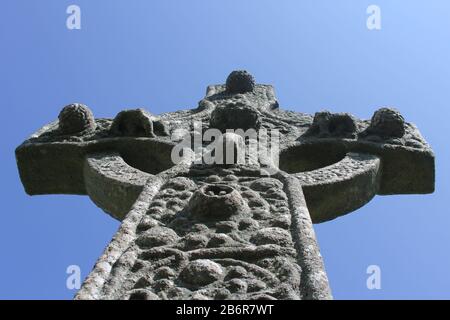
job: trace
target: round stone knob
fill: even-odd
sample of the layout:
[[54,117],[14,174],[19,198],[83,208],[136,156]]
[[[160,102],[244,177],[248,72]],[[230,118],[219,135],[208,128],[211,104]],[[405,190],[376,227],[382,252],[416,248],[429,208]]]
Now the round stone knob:
[[208,259],[201,259],[190,262],[183,270],[180,275],[181,280],[190,284],[202,286],[203,285],[207,285],[222,278],[223,276],[223,271],[222,267],[218,264]]
[[397,137],[399,138],[403,136],[405,132],[405,121],[402,115],[396,109],[390,108],[381,108],[375,112],[371,120],[371,123],[369,129],[370,133],[374,133],[382,136],[389,137]]
[[255,84],[255,80],[251,74],[244,70],[237,70],[230,73],[226,81],[226,88],[227,92],[233,94],[250,92],[254,90]]
[[95,122],[93,114],[90,109],[86,106],[78,103],[74,103],[66,106],[62,109],[58,116],[59,122],[59,128],[62,134],[74,134],[79,133],[85,131],[93,130],[95,127]]

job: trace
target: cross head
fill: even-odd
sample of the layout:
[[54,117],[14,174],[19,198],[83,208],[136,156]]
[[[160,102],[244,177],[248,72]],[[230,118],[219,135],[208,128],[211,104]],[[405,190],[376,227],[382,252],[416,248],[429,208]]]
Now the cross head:
[[[88,195],[96,205],[121,222],[120,227],[76,295],[76,299],[329,299],[332,296],[312,224],[325,222],[361,208],[376,195],[409,194],[423,194],[434,192],[434,154],[415,126],[405,121],[402,115],[394,108],[379,108],[370,120],[360,120],[347,113],[318,112],[313,116],[280,108],[271,85],[256,84],[254,79],[247,71],[233,71],[223,85],[211,85],[196,108],[156,115],[142,109],[121,111],[114,119],[96,119],[89,108],[81,104],[72,104],[63,108],[57,120],[41,128],[15,150],[21,180],[27,193],[31,195],[54,194]],[[234,156],[231,161],[208,164],[194,160],[199,149],[181,149],[179,161],[173,162],[173,151],[186,136],[194,138],[212,129],[220,133],[219,141],[234,151],[245,149],[254,138],[246,137],[228,130],[277,132],[279,139],[269,147],[276,147],[280,151],[265,157],[255,156],[253,162],[238,162]],[[230,151],[214,154],[223,160]],[[201,122],[200,134],[195,127],[194,122]],[[268,173],[262,167],[276,168]]]

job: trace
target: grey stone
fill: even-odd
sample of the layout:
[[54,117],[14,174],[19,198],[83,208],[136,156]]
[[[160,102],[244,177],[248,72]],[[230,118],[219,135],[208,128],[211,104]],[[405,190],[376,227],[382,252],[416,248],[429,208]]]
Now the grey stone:
[[158,226],[151,228],[140,234],[136,241],[136,242],[141,248],[159,246],[174,243],[179,239],[178,235],[171,229],[164,227]]
[[129,301],[130,300],[160,300],[158,296],[152,292],[148,290],[144,290],[140,289],[141,290],[135,290],[130,293]]
[[208,247],[220,247],[231,246],[235,245],[235,243],[231,237],[226,234],[222,233],[220,233],[212,235],[208,243]]
[[140,108],[139,109],[129,110],[125,110],[118,113],[111,126],[110,133],[115,136],[136,137],[144,137],[165,136],[169,135],[167,124],[162,120],[157,118],[144,109]]
[[374,134],[386,138],[392,137],[397,138],[401,138],[405,133],[405,121],[403,117],[397,109],[391,108],[381,108],[375,112],[371,120],[370,126],[366,129],[365,135]]
[[[75,104],[62,111],[58,120],[45,126],[16,148],[16,157],[21,180],[27,194],[74,194],[87,195],[101,208],[122,224],[76,295],[75,299],[270,299],[328,299],[332,297],[325,270],[314,233],[313,224],[331,220],[362,207],[376,195],[426,193],[434,192],[434,153],[414,124],[406,122],[396,110],[379,109],[370,120],[360,120],[348,114],[323,112],[313,116],[281,109],[270,85],[256,84],[252,76],[243,71],[231,73],[226,84],[208,86],[206,95],[196,108],[154,116],[142,109],[123,111],[113,119],[95,119],[85,106]],[[262,170],[263,165],[274,163],[269,156],[252,163],[241,163],[235,156],[230,163],[206,165],[193,163],[188,151],[180,163],[171,163],[171,152],[176,143],[171,137],[179,129],[194,137],[193,120],[202,120],[206,129],[277,129],[280,133],[279,169],[271,173]],[[220,137],[221,142],[240,150],[248,143],[238,134],[227,133]],[[217,156],[226,159],[226,152]]]
[[235,231],[238,227],[236,222],[232,221],[222,221],[218,223],[216,223],[216,231],[222,233],[229,233]]
[[194,193],[188,204],[189,209],[193,217],[202,220],[211,220],[230,219],[247,211],[249,211],[242,197],[237,190],[229,186],[221,184],[209,185],[209,184],[202,187]]
[[215,300],[224,300],[228,299],[231,295],[231,292],[228,290],[224,288],[217,290],[215,297],[214,296]]
[[206,246],[207,245],[209,240],[208,239],[205,235],[199,234],[187,234],[185,238],[185,245],[187,249],[198,249]]
[[252,236],[250,240],[255,244],[259,245],[270,244],[276,244],[282,246],[288,246],[292,244],[291,234],[286,230],[281,228],[275,227],[270,227],[268,228],[264,228],[258,231]]
[[167,278],[167,279],[176,277],[176,272],[172,269],[169,267],[165,266],[160,268],[155,271],[154,279],[163,279]]
[[59,123],[59,129],[61,133],[67,135],[80,133],[87,130],[93,130],[95,127],[95,122],[93,114],[90,109],[86,106],[82,104],[75,103],[64,107],[61,111],[58,117]]
[[240,279],[232,279],[227,282],[226,283],[227,288],[230,292],[235,293],[246,293],[247,289],[247,283],[244,281]]
[[113,135],[121,136],[136,137],[154,137],[153,122],[150,114],[146,110],[142,109],[136,109],[134,110],[127,110],[119,112],[113,122],[110,130]]
[[225,105],[216,107],[211,114],[210,125],[212,128],[216,128],[224,132],[228,129],[235,129],[233,130],[241,129],[246,132],[249,129],[259,129],[261,125],[261,116],[259,112],[251,107],[244,104],[240,102],[232,102]]
[[226,81],[226,88],[229,93],[244,93],[249,92],[254,90],[255,84],[255,80],[251,74],[244,70],[237,70],[230,73]]
[[313,122],[304,135],[307,136],[316,136],[320,138],[330,137],[351,138],[355,138],[357,130],[355,120],[352,116],[346,113],[331,113],[327,111],[323,111],[321,112],[317,112],[314,116]]
[[200,259],[192,262],[183,269],[180,275],[181,279],[186,282],[190,284],[197,285],[206,285],[218,280],[223,276],[223,271],[221,266],[214,262],[210,260],[204,259]]
[[236,266],[229,269],[227,275],[226,274],[226,279],[229,278],[227,279],[241,278],[247,276],[247,270],[241,266]]

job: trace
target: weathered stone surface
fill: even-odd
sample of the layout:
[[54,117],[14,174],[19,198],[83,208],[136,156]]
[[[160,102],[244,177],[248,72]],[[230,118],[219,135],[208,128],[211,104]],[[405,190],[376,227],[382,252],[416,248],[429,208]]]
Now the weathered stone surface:
[[[362,206],[377,194],[429,193],[434,191],[434,153],[413,124],[405,122],[399,112],[389,109],[379,109],[370,120],[361,120],[347,114],[322,112],[312,116],[280,109],[271,86],[256,84],[250,74],[241,71],[230,74],[225,85],[211,85],[197,108],[154,116],[142,109],[120,112],[115,119],[93,119],[89,110],[77,104],[62,112],[58,120],[45,126],[16,149],[16,156],[21,179],[27,193],[32,195],[53,193],[86,194],[100,207],[123,223],[79,291],[75,299],[330,299],[331,294],[312,224],[327,221],[348,213]],[[176,142],[169,137],[181,129],[195,136],[192,120],[202,120],[206,129],[277,129],[280,133],[279,170],[269,174],[261,169],[266,162],[261,159],[250,164],[236,161],[224,164],[195,164],[188,152],[180,163],[171,163],[171,152]],[[248,141],[232,132],[221,136],[220,142],[242,150]],[[226,159],[225,153],[216,156]]]
[[142,248],[150,248],[165,245],[169,245],[174,243],[178,241],[178,235],[172,229],[164,227],[155,226],[151,228],[140,234],[136,241],[137,245]]
[[379,136],[383,138],[390,138],[388,137],[401,138],[405,133],[405,121],[403,117],[400,112],[393,108],[381,108],[375,112],[371,120],[370,125],[362,135],[375,135]]
[[316,136],[320,138],[328,137],[349,138],[354,138],[357,130],[356,125],[354,118],[350,115],[346,113],[337,113],[333,114],[327,111],[322,111],[324,112],[319,112],[314,115],[313,123],[305,133],[306,136]]
[[244,70],[238,70],[230,73],[226,81],[226,88],[229,93],[244,93],[249,92],[254,90],[255,84],[255,80],[251,74]]
[[212,128],[216,128],[224,132],[228,129],[241,129],[245,131],[249,129],[259,129],[261,124],[260,113],[255,109],[240,102],[230,103],[222,106],[218,106],[211,114],[210,125]]
[[222,278],[223,274],[223,270],[220,265],[210,260],[204,259],[200,259],[192,262],[187,265],[181,272],[180,276],[181,280],[193,285],[207,285]]
[[195,192],[190,200],[188,205],[192,215],[199,220],[208,220],[219,221],[231,219],[233,216],[245,213],[248,209],[241,195],[233,188],[229,186],[221,184],[208,185],[205,185]]
[[154,131],[152,117],[146,110],[142,109],[137,109],[133,110],[128,110],[122,111],[117,115],[112,124],[110,130],[113,135],[121,136],[136,137],[154,137]]
[[95,124],[94,117],[90,109],[86,106],[81,104],[76,103],[64,107],[61,111],[58,117],[59,121],[59,129],[62,134],[70,135],[71,134],[77,134],[87,130],[92,130],[95,128]]

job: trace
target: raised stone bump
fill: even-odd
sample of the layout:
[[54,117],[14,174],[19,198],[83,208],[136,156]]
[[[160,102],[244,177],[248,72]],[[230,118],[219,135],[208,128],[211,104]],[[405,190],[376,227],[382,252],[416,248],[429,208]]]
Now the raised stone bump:
[[206,285],[210,283],[220,279],[223,275],[223,271],[222,267],[218,264],[210,260],[206,259],[200,259],[192,262],[187,265],[182,271],[180,276],[182,280],[190,284],[199,285]]
[[144,248],[149,248],[161,246],[175,243],[179,238],[177,234],[171,229],[164,227],[156,226],[151,228],[140,234],[136,241],[139,247]]
[[352,116],[346,113],[331,113],[327,111],[323,111],[315,113],[312,125],[305,133],[304,136],[315,136],[321,138],[331,137],[342,138],[355,138],[357,130],[355,120]]
[[189,202],[188,206],[193,216],[201,220],[214,220],[229,219],[236,215],[243,214],[249,210],[241,196],[236,190],[229,186],[220,184],[207,184],[195,192]]
[[231,72],[227,78],[226,82],[226,86],[227,92],[235,94],[238,93],[244,93],[253,91],[255,86],[255,80],[251,74],[244,70],[237,70]]
[[371,119],[370,125],[365,134],[367,135],[371,134],[378,135],[382,137],[388,137],[401,138],[405,133],[405,121],[403,117],[397,109],[391,108],[381,108],[375,112]]
[[231,103],[221,106],[219,106],[212,112],[210,122],[210,127],[219,129],[223,132],[230,129],[236,130],[241,128],[244,132],[250,129],[258,130],[261,125],[260,112],[251,107],[244,104],[244,103],[237,102],[235,103]]
[[140,109],[129,110],[125,110],[118,113],[113,122],[110,130],[112,134],[117,136],[140,137],[155,137],[153,124],[152,117],[146,110],[140,108]]
[[77,134],[95,129],[95,122],[93,114],[91,110],[87,106],[78,103],[74,103],[66,106],[62,109],[58,116],[59,124],[59,129],[63,135]]

